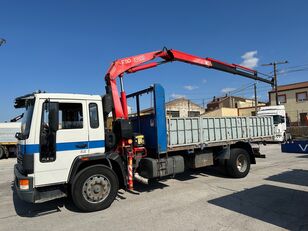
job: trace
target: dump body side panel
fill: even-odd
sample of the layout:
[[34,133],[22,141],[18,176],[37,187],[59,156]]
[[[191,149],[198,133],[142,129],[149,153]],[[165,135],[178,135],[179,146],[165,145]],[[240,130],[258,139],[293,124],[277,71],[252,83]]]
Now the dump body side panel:
[[21,128],[21,123],[19,122],[16,122],[12,123],[0,123],[0,144],[17,144],[17,138],[16,140],[15,135],[18,131],[19,133]]
[[233,141],[254,141],[271,140],[274,134],[273,119],[272,117],[258,117],[255,116],[251,117],[199,117],[177,118],[167,118],[168,148],[173,148],[182,146],[201,145],[209,146],[217,143],[217,145],[225,142],[227,144]]

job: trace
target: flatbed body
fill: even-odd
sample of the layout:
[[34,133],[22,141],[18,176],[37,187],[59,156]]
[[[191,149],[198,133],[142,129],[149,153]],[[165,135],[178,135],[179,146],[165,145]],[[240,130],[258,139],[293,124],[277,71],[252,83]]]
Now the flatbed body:
[[230,145],[240,141],[247,142],[261,142],[272,141],[274,135],[273,118],[269,116],[260,117],[253,116],[249,117],[199,117],[177,118],[168,118],[167,121],[168,147],[168,151],[181,150],[196,148],[201,148],[225,145]]
[[145,145],[148,150],[155,154],[160,154],[172,152],[206,148],[211,147],[231,145],[240,142],[245,142],[262,143],[274,140],[274,136],[275,130],[272,116],[226,117],[208,117],[204,116],[196,117],[167,117],[165,111],[165,106],[164,89],[158,84],[154,84],[152,87],[134,94],[128,95],[128,98],[135,97],[139,97],[146,92],[153,91],[154,96],[153,109],[153,113],[142,115],[139,112],[129,119],[132,121],[134,132],[144,134],[145,136]]

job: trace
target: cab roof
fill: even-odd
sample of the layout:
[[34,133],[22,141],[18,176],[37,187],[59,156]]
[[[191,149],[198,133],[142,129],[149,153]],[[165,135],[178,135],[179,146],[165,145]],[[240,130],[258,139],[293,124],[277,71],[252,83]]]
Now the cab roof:
[[97,95],[78,94],[62,93],[47,93],[38,91],[38,92],[31,93],[23,96],[18,97],[15,99],[15,103],[14,107],[17,108],[22,108],[26,106],[27,102],[31,102],[34,98],[49,99],[63,99],[82,100],[101,100],[101,96]]
[[46,99],[50,98],[51,99],[70,99],[87,100],[101,100],[102,97],[99,95],[94,95],[82,94],[64,93],[36,93],[35,96],[37,98],[41,98]]

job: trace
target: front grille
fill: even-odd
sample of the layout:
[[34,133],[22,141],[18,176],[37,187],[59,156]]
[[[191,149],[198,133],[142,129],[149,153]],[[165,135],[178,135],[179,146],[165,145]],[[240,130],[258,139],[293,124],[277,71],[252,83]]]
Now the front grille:
[[18,155],[17,158],[17,168],[21,174],[25,174],[25,172],[23,168],[23,156],[22,155]]
[[20,173],[24,174],[23,166],[24,156],[22,153],[21,147],[22,146],[18,145],[17,152],[17,169],[18,169]]
[[18,152],[17,159],[17,163],[21,165],[22,165],[23,159],[23,155],[22,155],[19,153]]
[[23,146],[19,145],[17,147],[17,161],[18,165],[21,165],[22,167],[23,163],[23,157],[24,159],[22,151],[22,147]]
[[26,175],[27,174],[32,174],[34,170],[34,155],[32,154],[27,153],[27,151],[25,147],[20,146],[18,147],[17,158],[17,167],[21,173]]

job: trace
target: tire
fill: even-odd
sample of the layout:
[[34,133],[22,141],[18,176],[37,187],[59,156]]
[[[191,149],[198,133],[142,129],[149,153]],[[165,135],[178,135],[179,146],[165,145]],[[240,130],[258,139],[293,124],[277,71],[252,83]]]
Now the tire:
[[230,150],[230,158],[231,159],[227,160],[226,167],[227,172],[230,177],[237,178],[242,178],[246,176],[249,173],[250,169],[250,158],[249,154],[245,149],[239,148],[234,148]]
[[72,184],[71,196],[76,207],[82,211],[89,212],[106,209],[111,205],[115,198],[117,194],[119,186],[118,180],[117,176],[112,169],[102,165],[95,165],[86,168],[80,171],[76,176]]
[[0,145],[0,159],[4,158],[5,156],[5,151],[4,147]]
[[283,141],[280,143],[286,143],[287,141],[286,133],[283,133]]
[[292,138],[291,134],[287,133],[284,133],[283,135],[284,139],[283,137],[283,143],[285,143],[291,140]]

